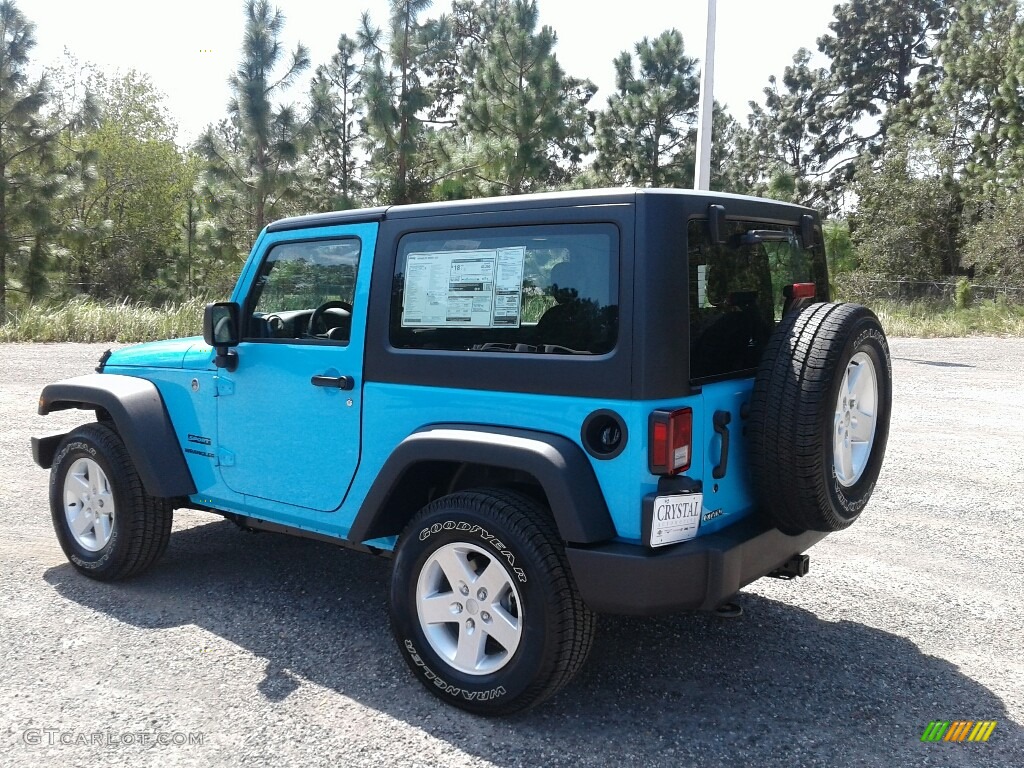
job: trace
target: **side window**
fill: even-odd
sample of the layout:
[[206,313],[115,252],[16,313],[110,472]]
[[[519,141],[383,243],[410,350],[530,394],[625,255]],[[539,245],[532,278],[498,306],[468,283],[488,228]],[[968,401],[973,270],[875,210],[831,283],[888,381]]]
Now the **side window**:
[[261,266],[247,307],[251,310],[246,339],[301,339],[340,343],[348,343],[351,326],[355,283],[360,252],[360,242],[353,238],[337,240],[284,243],[272,246]]
[[[768,338],[781,318],[785,307],[785,286],[797,283],[816,283],[824,273],[818,249],[809,252],[802,247],[796,227],[759,223],[727,221],[722,235],[725,242],[711,243],[708,237],[706,220],[691,220],[688,225],[688,246],[691,379],[701,380],[749,371],[757,367]],[[781,232],[783,239],[758,242],[745,241],[744,235],[752,230]]]
[[516,227],[417,233],[401,238],[393,286],[390,337],[393,346],[404,349],[432,349],[469,352],[597,355],[613,350],[618,331],[618,229],[608,224]]

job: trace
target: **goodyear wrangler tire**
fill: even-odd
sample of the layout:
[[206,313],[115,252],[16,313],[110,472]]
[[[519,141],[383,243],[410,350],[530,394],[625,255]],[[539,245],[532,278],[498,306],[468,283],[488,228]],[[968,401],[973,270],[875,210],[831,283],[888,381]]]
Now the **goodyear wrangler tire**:
[[809,530],[829,532],[844,529],[858,518],[871,496],[884,459],[891,409],[891,361],[886,337],[876,316],[867,308],[853,304],[819,303],[787,316],[774,333],[762,358],[755,382],[749,423],[750,457],[756,496],[761,511],[783,532],[794,534]]
[[150,567],[167,548],[173,519],[173,510],[167,501],[148,496],[125,447],[116,431],[106,424],[96,423],[82,426],[69,433],[57,448],[51,469],[49,492],[52,520],[58,540],[69,561],[81,573],[97,580],[112,581],[136,574]]
[[476,714],[506,715],[536,705],[562,688],[583,665],[592,643],[595,619],[578,594],[562,545],[549,514],[533,500],[521,494],[496,488],[455,493],[430,503],[410,522],[399,541],[391,584],[391,625],[400,650],[415,675],[440,699]]

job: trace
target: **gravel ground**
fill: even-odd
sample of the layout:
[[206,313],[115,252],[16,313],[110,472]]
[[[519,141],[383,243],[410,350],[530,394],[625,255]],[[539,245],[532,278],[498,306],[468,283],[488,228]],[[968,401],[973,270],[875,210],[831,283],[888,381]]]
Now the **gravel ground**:
[[[104,586],[79,576],[67,565],[51,531],[46,498],[47,474],[30,462],[29,435],[78,424],[81,414],[34,415],[40,387],[55,379],[91,371],[104,345],[0,345],[0,765],[172,766],[230,764],[397,766],[755,765],[760,766],[1022,765],[1024,752],[1024,578],[1021,561],[1024,539],[1024,339],[918,340],[894,339],[895,408],[887,460],[876,493],[861,522],[813,547],[811,575],[795,582],[763,580],[739,594],[744,616],[727,620],[696,613],[651,619],[603,617],[590,661],[571,686],[536,710],[513,718],[485,720],[442,706],[411,677],[394,647],[386,620],[388,562],[310,541],[242,532],[215,516],[180,510],[167,554],[151,572],[128,582]],[[998,720],[988,744],[920,743],[929,720]]]

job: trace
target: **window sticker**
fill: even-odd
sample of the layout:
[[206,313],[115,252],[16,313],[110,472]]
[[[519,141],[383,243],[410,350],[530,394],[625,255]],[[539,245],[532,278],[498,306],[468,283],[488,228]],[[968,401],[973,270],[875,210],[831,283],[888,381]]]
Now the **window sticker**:
[[495,300],[492,327],[520,327],[521,316],[522,287],[525,259],[525,247],[499,249],[496,251],[497,269],[495,284]]
[[402,327],[467,327],[471,328],[508,327],[519,328],[521,316],[521,290],[525,259],[525,247],[495,249],[412,253],[407,256],[402,319]]
[[709,306],[707,302],[707,265],[697,265],[697,291],[698,295],[697,302],[698,307],[705,308]]

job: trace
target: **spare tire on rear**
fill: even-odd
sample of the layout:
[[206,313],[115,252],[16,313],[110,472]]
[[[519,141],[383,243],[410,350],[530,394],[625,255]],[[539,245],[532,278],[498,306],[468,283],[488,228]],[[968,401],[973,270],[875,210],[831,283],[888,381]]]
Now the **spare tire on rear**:
[[829,532],[846,528],[858,518],[872,494],[884,457],[891,411],[891,363],[886,336],[875,314],[863,306],[843,303],[817,303],[786,316],[773,333],[761,361],[755,382],[749,422],[750,458],[757,501],[761,512],[784,533],[796,534],[809,530]]

